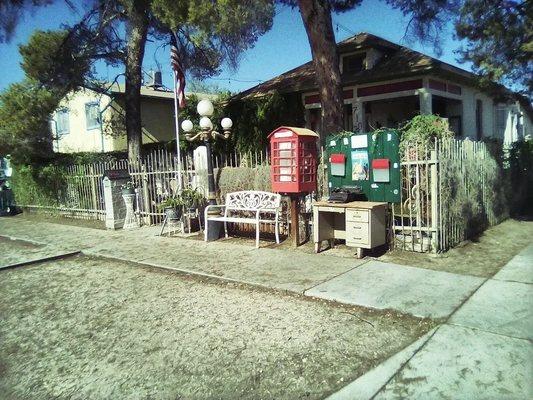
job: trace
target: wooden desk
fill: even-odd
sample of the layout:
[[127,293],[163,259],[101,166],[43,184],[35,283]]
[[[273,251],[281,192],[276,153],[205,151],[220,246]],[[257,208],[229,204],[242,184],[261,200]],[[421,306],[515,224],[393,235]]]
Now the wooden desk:
[[386,243],[386,215],[388,203],[374,202],[358,202],[340,203],[319,202],[313,203],[313,235],[316,253],[320,252],[321,242],[327,239],[331,247],[335,239],[341,239],[346,241],[346,246],[357,247],[357,257],[362,258],[364,248],[368,249],[373,248]]

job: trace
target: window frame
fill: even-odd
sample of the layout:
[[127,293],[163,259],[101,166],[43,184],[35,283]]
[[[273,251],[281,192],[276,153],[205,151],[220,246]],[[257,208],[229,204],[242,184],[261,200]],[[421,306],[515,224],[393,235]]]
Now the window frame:
[[[367,51],[365,50],[361,50],[363,51],[359,51],[343,54],[340,57],[340,70],[341,74],[348,73],[358,73],[363,71],[366,70],[366,65]],[[344,67],[345,59],[354,56],[360,56],[358,55],[362,55],[362,66],[361,70],[355,72],[353,71],[346,71]]]
[[[503,106],[498,106],[496,107],[495,118],[495,124],[497,135],[502,137],[503,138],[505,137],[505,133],[507,128],[507,123],[509,111],[508,111],[507,107]],[[502,118],[499,117],[502,116]]]
[[483,103],[482,99],[477,98],[479,99],[476,99],[475,114],[476,137],[477,141],[483,139]]
[[[85,109],[86,129],[87,131],[92,130],[99,129],[101,128],[101,124],[100,117],[101,119],[100,110],[100,106],[99,102],[95,101],[91,101],[93,102],[89,102],[85,103]],[[96,119],[96,123],[94,124],[89,125],[88,111],[91,107],[95,107],[98,111],[98,115]]]
[[[56,111],[55,125],[56,135],[59,136],[66,135],[70,133],[70,110],[66,107],[62,107]],[[60,121],[63,121],[65,126],[62,126],[63,129],[60,129]],[[60,115],[64,115],[66,117],[62,120],[60,116]]]

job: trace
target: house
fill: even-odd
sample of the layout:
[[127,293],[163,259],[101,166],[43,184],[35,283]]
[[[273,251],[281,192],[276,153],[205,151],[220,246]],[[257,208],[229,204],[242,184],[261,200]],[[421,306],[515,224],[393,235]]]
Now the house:
[[[382,127],[394,127],[417,114],[437,114],[448,119],[450,127],[458,137],[477,139],[498,138],[508,143],[533,135],[532,126],[533,113],[530,101],[496,84],[490,91],[479,89],[477,75],[368,33],[360,33],[337,44],[340,64],[344,102],[344,128],[349,131],[367,131]],[[277,90],[291,104],[301,110],[300,119],[312,130],[321,132],[321,105],[312,61],[238,94],[234,99],[251,98]]]
[[[62,102],[51,118],[51,128],[54,139],[54,151],[63,153],[76,152],[104,152],[126,150],[127,146],[124,121],[124,85],[115,84],[104,94],[88,89],[82,89],[66,97]],[[174,101],[174,96],[173,92],[163,88],[159,83],[141,87],[141,105],[142,139],[143,144],[169,141],[175,138]],[[213,97],[211,95],[188,93],[187,97],[193,94],[203,97]]]

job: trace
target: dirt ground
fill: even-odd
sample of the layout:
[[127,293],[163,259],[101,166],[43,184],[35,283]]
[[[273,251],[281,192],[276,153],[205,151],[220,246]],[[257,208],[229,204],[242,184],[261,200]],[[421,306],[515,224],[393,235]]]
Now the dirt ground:
[[0,390],[3,399],[130,399],[317,399],[335,391],[387,357],[409,344],[432,327],[434,322],[394,313],[338,305],[231,284],[224,284],[98,258],[79,256],[57,261],[0,271]]
[[38,254],[42,247],[42,246],[37,245],[29,242],[17,240],[13,240],[0,236],[0,267],[21,262],[21,253],[26,257],[33,254]]
[[100,229],[105,230],[105,222],[103,221],[91,219],[84,219],[72,218],[59,215],[55,214],[50,214],[37,211],[33,211],[31,212],[26,210],[22,215],[24,219],[33,221],[38,222],[48,222],[72,226],[76,226],[96,229]]
[[521,250],[533,242],[533,221],[523,221],[510,219],[487,230],[479,237],[445,253],[436,255],[399,251],[392,251],[378,258],[382,261],[395,263],[436,270],[482,277],[491,277],[495,274]]

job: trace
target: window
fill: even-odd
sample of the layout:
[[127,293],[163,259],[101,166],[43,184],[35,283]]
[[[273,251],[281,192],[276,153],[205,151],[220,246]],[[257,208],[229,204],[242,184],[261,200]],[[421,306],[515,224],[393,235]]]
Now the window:
[[61,135],[68,134],[69,132],[69,110],[65,108],[61,109],[56,112],[56,133],[57,135]]
[[342,68],[343,66],[343,73],[356,73],[361,71],[364,69],[366,54],[364,53],[359,53],[357,54],[349,55],[343,57]]
[[476,100],[476,138],[477,140],[481,140],[483,136],[483,128],[482,124],[483,116],[483,105],[482,100],[477,99],[479,100]]
[[96,129],[100,128],[100,111],[98,102],[89,103],[85,104],[86,126],[87,130]]
[[496,110],[496,124],[497,134],[499,138],[503,139],[505,136],[505,134],[507,115],[506,109],[502,107],[498,107]]

